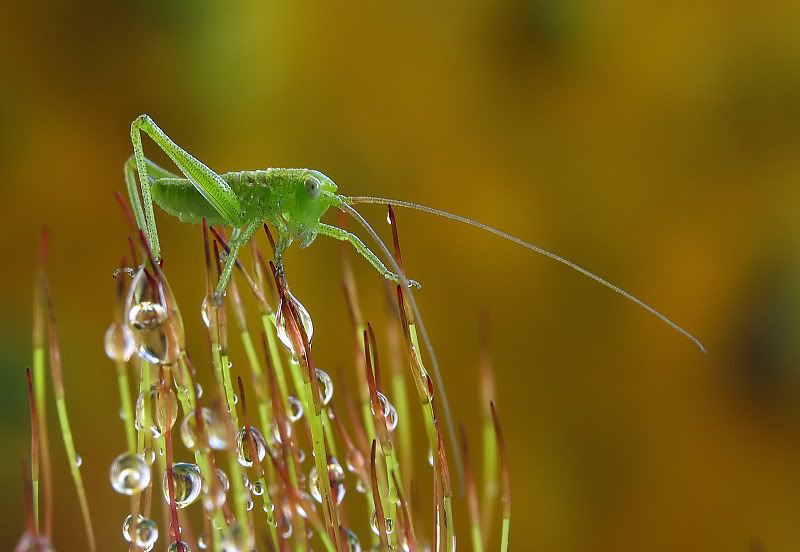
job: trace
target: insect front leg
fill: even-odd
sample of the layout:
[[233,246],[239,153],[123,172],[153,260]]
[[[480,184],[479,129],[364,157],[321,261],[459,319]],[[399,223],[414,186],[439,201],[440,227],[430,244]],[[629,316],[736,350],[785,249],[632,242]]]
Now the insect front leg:
[[230,226],[237,228],[242,226],[242,212],[240,202],[231,188],[221,177],[179,146],[161,130],[149,116],[141,115],[131,124],[131,140],[133,145],[135,165],[139,176],[143,206],[133,207],[138,224],[144,223],[150,240],[154,256],[160,259],[160,249],[153,210],[150,179],[148,172],[148,162],[143,153],[141,133],[147,134],[170,158],[184,175],[202,195],[220,214]]
[[414,287],[421,290],[421,285],[414,280],[406,279],[401,276],[390,271],[378,257],[355,235],[340,228],[322,223],[319,223],[317,227],[319,234],[325,235],[339,240],[349,242],[359,254],[363,257],[385,278],[397,284],[402,284],[405,282],[408,287]]
[[229,251],[215,291],[214,299],[217,304],[221,304],[226,289],[231,277],[233,268],[235,265],[238,253],[242,246],[246,244],[262,224],[262,220],[256,220],[250,222],[242,228],[235,228],[228,243]]

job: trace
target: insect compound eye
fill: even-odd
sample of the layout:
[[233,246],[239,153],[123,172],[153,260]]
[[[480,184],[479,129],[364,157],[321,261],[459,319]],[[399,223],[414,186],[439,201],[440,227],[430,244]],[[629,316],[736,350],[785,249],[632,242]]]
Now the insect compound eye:
[[321,185],[319,181],[316,177],[310,175],[306,177],[304,182],[306,191],[310,198],[315,199],[319,197],[321,188]]

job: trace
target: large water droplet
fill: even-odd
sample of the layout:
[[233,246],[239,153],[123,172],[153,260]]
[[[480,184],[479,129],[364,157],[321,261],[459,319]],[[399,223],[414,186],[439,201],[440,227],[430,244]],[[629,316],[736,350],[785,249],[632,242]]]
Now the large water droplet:
[[[380,535],[380,532],[377,519],[377,511],[373,510],[370,520],[370,525],[372,530],[376,535]],[[390,518],[385,518],[386,532],[387,535],[393,533],[393,520]]]
[[288,397],[289,410],[288,417],[291,422],[296,422],[302,417],[303,413],[303,406],[301,401],[297,397],[293,396]]
[[[179,508],[184,508],[196,501],[200,494],[202,486],[202,480],[200,471],[197,465],[190,463],[173,463],[174,489],[175,504]],[[164,473],[162,481],[162,488],[165,499],[169,504],[169,490],[167,473]]]
[[132,515],[128,515],[124,521],[122,528],[123,536],[127,542],[131,542],[133,538],[135,544],[140,548],[144,550],[151,550],[157,540],[159,533],[156,523],[152,519],[145,518],[138,514],[136,526],[132,528]]
[[148,301],[144,301],[133,305],[128,312],[128,322],[132,329],[137,330],[150,330],[158,327],[166,320],[167,314],[166,308],[159,303]]
[[[152,384],[149,391],[150,409],[149,413],[150,429],[153,437],[159,437],[164,431],[172,428],[177,420],[178,412],[178,404],[177,399],[174,393],[171,389],[166,390],[162,389],[158,384]],[[144,428],[145,424],[145,398],[144,393],[140,393],[136,403],[135,427],[140,430]]]
[[133,278],[126,300],[127,324],[133,331],[134,340],[138,354],[142,359],[155,364],[161,364],[167,362],[168,354],[168,339],[163,324],[167,317],[167,311],[150,282],[142,266]]
[[323,406],[329,404],[332,398],[334,390],[332,381],[329,375],[321,369],[317,368],[316,370],[316,374],[319,385],[320,396],[321,402]]
[[115,458],[111,465],[110,474],[110,479],[113,489],[119,493],[127,495],[132,495],[142,491],[150,483],[151,473],[149,466],[142,457],[131,453],[123,453]]
[[198,547],[202,550],[208,549],[207,548],[207,539],[205,535],[206,534],[201,534],[198,538]]
[[[253,466],[253,459],[251,455],[250,441],[247,428],[243,427],[237,432],[237,454],[239,463],[243,466],[248,467]],[[264,437],[257,428],[250,426],[250,434],[252,435],[258,457],[259,462],[265,458],[266,452],[266,443]]]
[[349,529],[342,527],[341,531],[344,537],[348,552],[361,552],[361,548],[359,540],[355,533]]
[[[328,475],[331,491],[331,495],[336,505],[341,504],[345,494],[344,480],[345,476],[343,469],[335,457],[329,455],[327,467]],[[316,468],[312,468],[309,477],[309,489],[313,498],[320,503],[322,502],[322,495],[317,474]]]
[[181,437],[186,447],[191,450],[199,448],[206,451],[208,447],[218,450],[223,450],[228,448],[229,444],[225,424],[216,411],[205,407],[201,407],[200,413],[202,417],[202,429],[205,437],[201,440],[197,434],[197,421],[195,412],[193,411],[186,415],[182,421],[180,429]]
[[130,359],[135,351],[135,344],[133,332],[128,326],[116,323],[112,323],[106,331],[104,341],[105,354],[113,361],[126,362]]
[[[306,334],[309,345],[311,345],[313,334],[313,323],[309,314],[305,308],[288,290],[285,294],[286,298],[296,307],[296,311]],[[281,342],[288,348],[290,352],[296,356],[300,352],[294,351],[294,346],[288,332],[287,323],[283,315],[282,302],[281,298],[276,313],[276,325],[277,335]]]

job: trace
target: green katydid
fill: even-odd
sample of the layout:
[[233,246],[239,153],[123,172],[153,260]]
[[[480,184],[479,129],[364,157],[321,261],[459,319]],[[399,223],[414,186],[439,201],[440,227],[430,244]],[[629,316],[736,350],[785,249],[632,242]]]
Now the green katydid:
[[[351,205],[369,203],[400,206],[425,212],[474,226],[563,264],[619,294],[641,307],[689,339],[705,353],[704,347],[697,338],[649,305],[616,285],[563,257],[506,233],[465,217],[411,202],[375,197],[338,195],[336,184],[320,171],[308,169],[269,169],[218,174],[180,147],[146,115],[141,115],[130,125],[134,155],[125,163],[125,176],[132,207],[137,224],[146,234],[155,257],[160,259],[161,253],[152,202],[157,203],[163,210],[185,222],[200,223],[204,217],[210,225],[219,224],[233,228],[229,243],[230,251],[215,291],[216,302],[221,301],[230,278],[238,252],[265,222],[272,224],[278,232],[275,257],[279,274],[283,275],[283,253],[295,240],[307,248],[319,234],[349,242],[384,278],[407,287],[420,287],[417,282],[407,279],[394,257],[375,231]],[[392,270],[355,235],[345,230],[321,222],[321,218],[331,206],[346,212],[358,221],[376,242]],[[412,295],[408,293],[409,303],[414,311],[423,341],[430,354],[436,383],[442,396],[450,433],[454,434],[436,358]],[[178,168],[183,178],[164,169],[144,157],[141,137],[146,133]],[[141,193],[140,201],[136,172]]]
[[[565,258],[499,230],[465,217],[411,202],[377,197],[337,195],[337,184],[319,171],[308,169],[270,169],[217,174],[171,140],[148,115],[142,115],[132,123],[131,132],[134,154],[125,165],[125,176],[137,224],[146,232],[155,257],[160,259],[160,247],[152,205],[154,201],[165,211],[184,222],[199,223],[205,217],[210,225],[221,224],[233,228],[230,244],[230,252],[216,289],[215,298],[220,301],[226,288],[239,250],[266,221],[276,227],[279,237],[276,247],[276,265],[282,274],[282,254],[293,241],[301,241],[301,247],[308,247],[319,234],[349,242],[385,279],[411,287],[420,287],[418,283],[406,278],[381,240],[350,205],[368,203],[400,206],[418,210],[477,227],[563,264],[619,294],[646,310],[705,350],[698,339],[649,305],[612,283]],[[355,217],[377,242],[396,272],[391,271],[358,237],[344,230],[321,222],[321,218],[331,205]],[[178,167],[184,178],[169,172],[147,159],[142,152],[141,132],[146,133]],[[143,205],[137,192],[134,168],[138,173]]]

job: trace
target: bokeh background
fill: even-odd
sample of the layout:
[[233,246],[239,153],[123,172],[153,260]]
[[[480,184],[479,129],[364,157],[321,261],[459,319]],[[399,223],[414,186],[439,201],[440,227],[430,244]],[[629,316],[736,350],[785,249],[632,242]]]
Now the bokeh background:
[[[102,335],[111,318],[114,294],[111,272],[125,251],[127,230],[111,192],[124,190],[121,166],[131,151],[128,129],[133,117],[146,111],[179,142],[219,172],[277,166],[318,168],[335,179],[344,194],[375,194],[414,200],[479,219],[568,256],[637,294],[698,335],[710,349],[707,355],[644,312],[564,267],[466,227],[414,212],[399,212],[408,272],[425,284],[418,297],[442,364],[455,416],[478,442],[478,313],[490,315],[499,411],[507,430],[513,486],[512,550],[746,550],[753,542],[775,551],[800,548],[800,222],[800,10],[793,1],[725,2],[714,0],[659,2],[563,0],[393,3],[85,2],[2,3],[0,21],[0,217],[4,228],[0,322],[0,547],[10,549],[24,527],[20,464],[30,450],[23,371],[30,358],[31,289],[37,233],[46,224],[52,233],[50,272],[61,331],[68,401],[102,549],[123,549],[119,529],[127,503],[109,488],[106,467],[123,446],[113,368],[102,353]],[[287,259],[294,290],[315,318],[315,353],[320,365],[352,366],[336,244],[320,239],[306,251],[292,250]],[[169,275],[197,336],[203,287],[200,230],[158,215]],[[57,494],[56,541],[59,550],[85,550],[82,528],[61,444],[53,440]],[[368,318],[383,319],[381,282],[365,263],[354,263]],[[364,207],[365,215],[388,237],[380,207]],[[465,527],[465,509],[458,505],[458,521]]]

